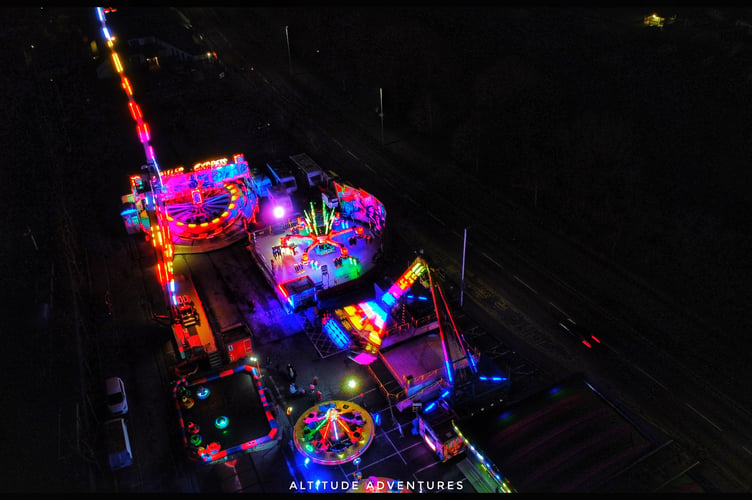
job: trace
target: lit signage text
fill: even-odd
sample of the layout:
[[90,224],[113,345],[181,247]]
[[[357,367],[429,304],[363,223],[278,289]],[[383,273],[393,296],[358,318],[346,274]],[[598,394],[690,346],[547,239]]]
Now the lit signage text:
[[193,167],[193,171],[197,171],[201,170],[210,169],[222,166],[227,165],[229,159],[225,158],[220,158],[222,159],[218,159],[202,162],[196,163]]

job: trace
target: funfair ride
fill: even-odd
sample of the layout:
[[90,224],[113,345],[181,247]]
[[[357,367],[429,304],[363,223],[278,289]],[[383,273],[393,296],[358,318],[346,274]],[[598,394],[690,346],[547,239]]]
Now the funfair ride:
[[[456,325],[445,296],[423,256],[418,255],[407,269],[389,288],[374,299],[336,309],[322,318],[322,328],[334,342],[350,350],[352,360],[361,365],[369,365],[382,355],[385,348],[431,333],[437,333],[440,340],[442,367],[435,375],[445,390],[453,388],[458,371],[467,372],[467,376],[477,376],[477,355],[468,346]],[[406,294],[417,283],[429,291],[435,315],[432,321],[425,325],[406,325],[401,321],[403,300]]]
[[[226,246],[246,237],[246,229],[249,223],[255,223],[258,212],[258,197],[251,187],[252,183],[247,163],[243,154],[232,155],[232,161],[222,158],[197,163],[188,171],[181,166],[166,170],[160,169],[151,140],[150,128],[135,98],[131,83],[125,74],[125,67],[116,49],[118,41],[107,24],[107,16],[117,9],[97,7],[95,13],[100,24],[103,40],[110,51],[112,67],[120,79],[120,84],[126,95],[129,112],[136,123],[137,136],[144,149],[146,163],[141,166],[141,173],[130,176],[131,192],[121,197],[123,208],[121,215],[129,234],[143,232],[155,249],[157,276],[174,326],[173,330],[179,349],[187,336],[178,333],[181,326],[190,328],[192,324],[185,324],[183,297],[194,292],[191,287],[186,290],[184,277],[174,275],[174,260],[176,253],[202,252]],[[213,350],[217,348],[211,340],[211,331],[199,343]]]

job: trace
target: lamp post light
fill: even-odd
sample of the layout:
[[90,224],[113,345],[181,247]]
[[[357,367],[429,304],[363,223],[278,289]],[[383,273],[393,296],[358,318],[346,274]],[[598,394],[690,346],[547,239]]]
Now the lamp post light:
[[290,49],[289,32],[288,25],[286,25],[285,28],[285,34],[287,47],[288,61],[290,75],[292,75],[291,51]]
[[462,260],[461,275],[460,298],[460,307],[464,306],[463,305],[464,294],[465,282],[464,278],[465,274],[465,263],[466,251],[467,231],[467,227],[464,228],[463,247]]
[[383,90],[381,86],[379,89],[379,97],[380,101],[379,110],[379,114],[381,122],[381,140],[383,146],[384,144],[384,123],[383,100]]

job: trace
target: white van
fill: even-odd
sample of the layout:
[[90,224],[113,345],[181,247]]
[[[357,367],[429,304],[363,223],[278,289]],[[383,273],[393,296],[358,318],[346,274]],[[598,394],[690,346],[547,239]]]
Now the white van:
[[322,169],[310,156],[305,153],[298,154],[289,156],[289,160],[296,166],[300,184],[308,188],[313,188],[324,184],[324,173]]
[[111,470],[117,470],[133,465],[133,457],[131,445],[125,419],[121,417],[108,420],[104,424],[104,435],[108,460]]
[[297,182],[294,170],[292,164],[286,160],[281,159],[267,162],[266,165],[276,185],[283,186],[289,195],[298,190]]

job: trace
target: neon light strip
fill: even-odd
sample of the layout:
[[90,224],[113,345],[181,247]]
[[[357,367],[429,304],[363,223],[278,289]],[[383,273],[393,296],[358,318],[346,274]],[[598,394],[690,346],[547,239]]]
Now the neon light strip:
[[443,331],[442,324],[439,317],[440,312],[437,304],[433,281],[429,271],[428,275],[431,293],[433,300],[434,308],[439,319],[438,324],[442,348],[447,377],[450,384],[453,384],[453,376],[450,359],[447,347],[446,339]]
[[[161,193],[164,189],[162,183],[161,174],[153,148],[149,143],[151,139],[147,123],[143,121],[143,117],[140,108],[134,99],[130,83],[124,74],[124,68],[116,51],[114,45],[115,38],[106,23],[105,9],[97,6],[94,11],[102,26],[102,35],[111,52],[114,68],[121,78],[121,83],[128,99],[128,105],[134,119],[137,123],[137,131],[140,141],[143,145],[146,161],[155,168],[157,183],[157,192]],[[153,245],[159,244],[163,252],[162,259],[165,263],[164,269],[165,275],[159,277],[160,283],[164,285],[173,281],[171,258],[173,254],[172,242],[167,225],[162,223],[162,219],[157,211],[157,222],[160,237],[158,241],[152,240]],[[155,206],[159,209],[160,198],[155,201]]]
[[473,373],[477,373],[478,370],[472,355],[465,346],[462,339],[462,335],[459,331],[455,323],[448,304],[441,288],[437,283],[436,287],[439,291],[445,309],[452,325],[454,331],[459,343],[462,350],[468,360],[470,366]]

